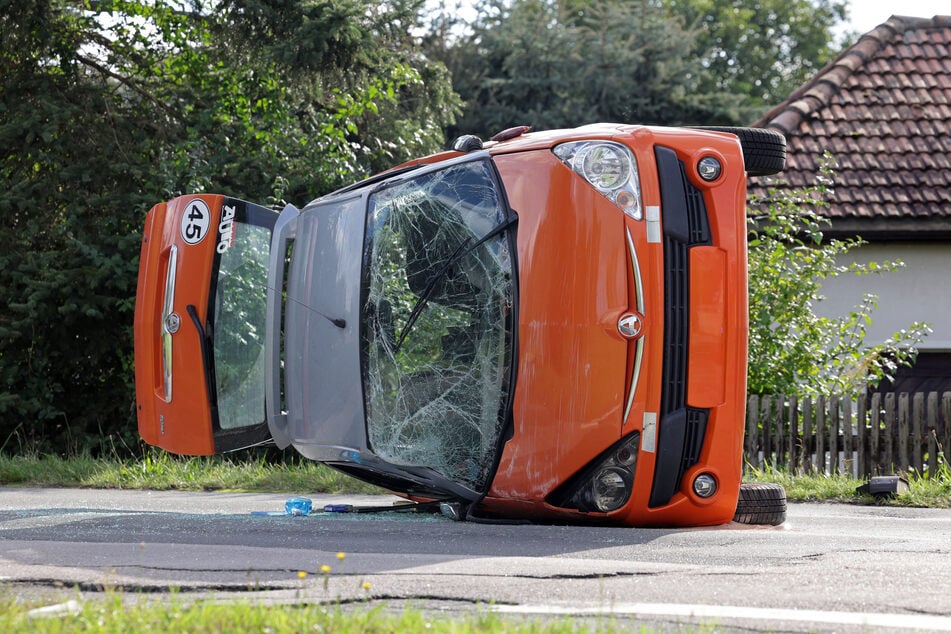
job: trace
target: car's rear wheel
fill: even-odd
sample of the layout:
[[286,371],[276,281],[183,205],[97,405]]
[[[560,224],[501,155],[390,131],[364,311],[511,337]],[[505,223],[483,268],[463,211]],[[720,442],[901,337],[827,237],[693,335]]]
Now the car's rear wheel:
[[776,526],[785,522],[787,507],[785,490],[781,485],[769,483],[743,483],[740,487],[737,507],[733,520],[738,523]]
[[777,131],[771,129],[723,126],[703,126],[696,129],[731,133],[738,137],[742,146],[746,171],[749,176],[763,176],[776,174],[784,170],[786,155],[786,141],[784,136]]

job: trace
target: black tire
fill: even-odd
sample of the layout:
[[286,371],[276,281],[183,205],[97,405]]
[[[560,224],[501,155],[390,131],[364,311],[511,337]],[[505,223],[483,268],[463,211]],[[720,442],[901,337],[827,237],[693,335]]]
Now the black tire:
[[742,147],[746,172],[750,176],[759,176],[774,175],[784,170],[786,157],[786,141],[784,135],[772,129],[720,126],[703,126],[695,129],[700,129],[735,134],[739,139]]
[[786,520],[787,507],[785,490],[781,485],[768,483],[742,483],[740,487],[738,502],[733,521],[746,524],[778,526]]
[[468,153],[483,149],[484,145],[482,140],[478,137],[474,135],[463,135],[454,139],[451,144],[451,149],[459,152]]

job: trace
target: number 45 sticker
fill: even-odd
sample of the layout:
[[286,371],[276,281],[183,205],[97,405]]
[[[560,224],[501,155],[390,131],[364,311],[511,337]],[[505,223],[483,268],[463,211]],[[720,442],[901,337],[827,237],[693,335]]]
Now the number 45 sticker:
[[202,241],[207,234],[210,226],[210,210],[207,204],[201,199],[195,199],[187,203],[181,217],[181,234],[184,241],[190,245],[195,245]]

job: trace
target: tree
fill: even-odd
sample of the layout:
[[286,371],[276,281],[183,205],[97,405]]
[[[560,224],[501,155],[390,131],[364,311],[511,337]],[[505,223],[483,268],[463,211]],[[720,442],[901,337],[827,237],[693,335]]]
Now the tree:
[[864,340],[871,313],[876,307],[877,298],[870,294],[848,314],[837,318],[819,317],[813,309],[822,300],[821,289],[823,280],[836,276],[882,274],[903,265],[899,262],[840,265],[841,256],[862,245],[861,239],[825,240],[821,230],[828,222],[818,211],[827,206],[833,174],[828,156],[815,186],[800,190],[770,189],[766,197],[750,199],[749,286],[750,318],[748,391],[752,394],[853,395],[892,377],[899,366],[913,363],[920,343],[930,331],[929,325],[915,322],[880,345],[868,346]]
[[[72,449],[118,431],[133,437],[134,406],[131,326],[142,218],[150,205],[188,191],[212,190],[267,203],[282,197],[299,204],[385,164],[435,149],[441,128],[451,122],[456,103],[443,70],[406,45],[405,28],[418,18],[421,0],[394,1],[382,6],[365,0],[227,0],[182,2],[145,0],[0,0],[0,279],[4,308],[0,316],[0,451],[26,439],[38,448]],[[388,135],[397,130],[416,130],[395,144]]]
[[846,19],[848,2],[844,0],[665,0],[665,5],[675,14],[681,16],[697,38],[697,62],[710,71],[704,75],[705,83],[700,89],[705,92],[726,92],[743,96],[742,122],[748,122],[759,117],[765,109],[785,99],[790,93],[808,80],[838,52],[837,43],[833,41],[833,28]]
[[674,125],[733,125],[749,123],[807,79],[834,54],[831,29],[845,17],[845,0],[509,0],[482,0],[475,5],[479,15],[467,29],[462,29],[449,8],[432,15],[425,45],[431,56],[444,62],[452,73],[454,87],[466,102],[464,113],[449,135],[463,133],[489,134],[514,125],[531,125],[538,129],[576,125],[598,121]]
[[426,44],[431,55],[445,62],[451,71],[455,88],[466,101],[465,112],[451,133],[475,133],[487,135],[514,125],[527,124],[539,129],[574,126],[595,121],[672,124],[733,120],[736,114],[730,114],[738,100],[729,94],[704,94],[699,91],[705,69],[691,62],[690,53],[695,49],[694,35],[655,0],[574,2],[547,0],[486,0],[478,5],[479,16],[466,35],[454,35],[446,18],[437,18]]

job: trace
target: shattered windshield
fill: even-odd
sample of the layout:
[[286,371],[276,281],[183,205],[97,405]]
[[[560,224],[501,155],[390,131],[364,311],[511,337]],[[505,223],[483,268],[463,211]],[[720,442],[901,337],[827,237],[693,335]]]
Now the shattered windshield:
[[394,465],[431,468],[447,478],[481,493],[488,486],[508,408],[514,329],[513,219],[503,205],[489,161],[464,163],[417,177],[373,194],[369,201],[364,276],[364,387],[366,402],[368,440],[375,454]]

